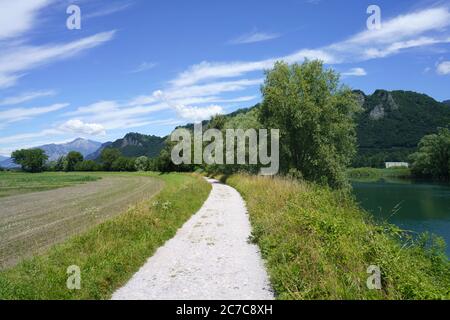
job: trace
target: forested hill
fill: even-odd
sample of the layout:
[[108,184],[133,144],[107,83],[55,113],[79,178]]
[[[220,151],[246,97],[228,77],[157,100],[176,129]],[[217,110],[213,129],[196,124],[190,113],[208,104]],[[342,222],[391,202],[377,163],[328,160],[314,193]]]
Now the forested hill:
[[[357,117],[358,153],[354,161],[353,166],[368,166],[379,167],[383,166],[385,161],[407,161],[409,155],[415,151],[418,143],[423,136],[436,132],[437,128],[450,126],[450,105],[440,102],[426,95],[410,91],[394,91],[378,90],[369,96],[359,90],[355,90],[358,99],[363,108],[363,112]],[[241,109],[230,114],[224,116],[226,122],[234,122],[236,127],[236,122],[243,121],[253,121],[246,118],[255,117],[255,113],[250,111],[259,108],[257,105],[251,108]],[[204,121],[203,125],[207,125],[210,121]],[[184,127],[192,128],[192,124]]]
[[364,110],[358,117],[358,137],[359,151],[354,166],[380,166],[386,161],[406,161],[409,154],[415,151],[418,143],[423,136],[436,132],[438,127],[448,127],[450,123],[450,106],[435,100],[427,95],[409,91],[395,91],[377,90],[371,95],[366,95],[360,91],[356,91]]
[[136,133],[127,133],[124,138],[114,141],[109,147],[117,149],[121,151],[122,155],[129,157],[147,156],[152,158],[158,156],[160,152],[163,148],[165,144],[165,138],[152,135],[147,135]]
[[146,156],[152,158],[157,157],[165,145],[165,137],[160,137],[152,135],[148,135],[136,133],[127,133],[124,137],[113,142],[108,142],[104,144],[95,152],[86,157],[87,159],[94,160],[98,160],[104,148],[113,148],[119,150],[123,156],[134,158],[132,157]]

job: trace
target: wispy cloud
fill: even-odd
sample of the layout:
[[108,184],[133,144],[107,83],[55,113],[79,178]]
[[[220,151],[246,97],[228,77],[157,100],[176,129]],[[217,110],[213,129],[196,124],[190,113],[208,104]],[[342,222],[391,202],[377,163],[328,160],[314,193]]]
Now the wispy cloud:
[[60,110],[70,105],[66,103],[60,103],[47,106],[43,107],[25,108],[17,108],[9,109],[4,111],[0,111],[0,126],[6,123],[10,123],[32,118],[44,114]]
[[365,69],[358,67],[357,67],[341,73],[341,75],[345,77],[354,76],[365,76],[367,75],[367,71],[366,73]]
[[[0,88],[8,87],[14,85],[24,72],[42,65],[54,62],[58,60],[69,58],[81,53],[87,50],[98,46],[113,39],[115,31],[96,33],[95,35],[77,40],[69,43],[39,46],[28,46],[24,45],[8,47],[0,52]],[[14,59],[10,59],[13,55]]]
[[137,73],[145,71],[152,69],[157,66],[157,63],[151,62],[142,62],[139,66],[132,70],[131,73]]
[[205,61],[190,67],[185,71],[179,74],[171,83],[175,86],[185,86],[212,79],[229,78],[243,76],[247,73],[271,68],[276,61],[283,60],[290,63],[301,62],[305,59],[319,59],[329,64],[337,64],[347,62],[358,62],[387,57],[411,48],[425,47],[445,43],[450,43],[450,38],[447,28],[450,24],[450,13],[448,7],[438,7],[418,11],[395,17],[384,22],[380,30],[365,30],[354,35],[345,40],[328,45],[320,48],[312,49],[305,48],[286,56],[282,56],[256,61],[209,62]]
[[125,3],[112,3],[108,2],[107,4],[103,4],[103,8],[99,9],[95,11],[89,12],[83,14],[83,18],[86,19],[101,17],[113,14],[124,10],[129,8],[132,4],[131,2]]
[[16,96],[4,98],[3,100],[0,100],[0,106],[13,105],[15,105],[30,101],[39,98],[43,97],[52,96],[56,94],[57,93],[53,90],[48,90],[44,91],[39,91],[27,92]]
[[10,39],[21,35],[25,32],[32,28],[36,21],[39,11],[54,1],[52,0],[34,0],[20,1],[0,0],[0,40]]
[[229,41],[230,44],[247,44],[261,42],[270,40],[278,38],[282,35],[278,33],[276,33],[260,32],[256,30],[253,30],[252,32],[244,34],[240,36]]

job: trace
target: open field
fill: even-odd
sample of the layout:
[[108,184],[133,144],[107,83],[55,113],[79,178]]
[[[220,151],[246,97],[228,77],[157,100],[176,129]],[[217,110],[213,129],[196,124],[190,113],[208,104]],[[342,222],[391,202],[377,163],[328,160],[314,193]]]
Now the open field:
[[10,196],[13,195],[33,192],[49,190],[92,181],[99,179],[99,175],[70,173],[52,173],[48,172],[46,173],[32,174],[21,172],[0,172],[0,197]]
[[[356,205],[351,195],[344,192],[334,191],[313,184],[278,178],[269,178],[241,175],[234,175],[225,180],[238,190],[246,201],[253,229],[253,239],[260,247],[263,256],[266,260],[270,278],[278,299],[450,299],[450,263],[445,255],[445,251],[435,242],[424,237],[414,240],[396,227],[388,224],[379,225],[374,223],[368,215]],[[370,265],[379,266],[381,273],[382,290],[369,290],[365,284],[369,276],[367,270]]]
[[[0,269],[12,265],[21,259],[37,252],[41,252],[50,246],[119,214],[130,206],[150,197],[158,192],[163,187],[163,181],[154,178],[128,174],[104,175],[102,179],[84,184],[51,190],[24,194],[0,198]],[[47,186],[49,181],[62,181],[61,176],[57,174],[45,174],[42,183]],[[38,176],[31,175],[30,180],[38,187]],[[77,174],[73,174],[70,181],[76,181]],[[81,179],[92,178],[79,175]],[[103,175],[96,174],[96,178]]]
[[[75,236],[70,237],[60,244],[53,246],[41,254],[21,262],[15,266],[0,272],[0,299],[107,299],[118,288],[125,284],[153,253],[167,240],[173,237],[178,229],[194,213],[199,209],[208,196],[211,187],[204,179],[195,175],[175,174],[132,173],[134,174],[106,174],[100,181],[92,183],[113,183],[113,178],[122,179],[116,196],[121,197],[130,186],[127,179],[139,181],[139,185],[146,181],[150,183],[149,187],[154,191],[154,182],[164,183],[162,190],[151,198],[142,190],[140,200],[134,201],[135,205],[128,207],[130,203],[128,195],[121,213]],[[67,277],[67,268],[72,265],[79,266],[81,271],[81,290],[69,290],[66,285]],[[105,199],[111,199],[102,190],[99,196],[104,195]],[[83,219],[82,211],[76,211],[77,205],[73,209]],[[52,191],[69,191],[71,187]],[[106,209],[104,219],[110,217]],[[6,197],[3,201],[14,197]],[[38,215],[35,220],[40,222]]]

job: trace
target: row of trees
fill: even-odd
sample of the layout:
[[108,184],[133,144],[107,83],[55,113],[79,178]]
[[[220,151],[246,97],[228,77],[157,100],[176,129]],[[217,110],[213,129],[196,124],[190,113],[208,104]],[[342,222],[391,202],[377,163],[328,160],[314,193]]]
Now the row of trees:
[[91,160],[85,160],[81,153],[74,151],[70,152],[65,156],[60,157],[57,161],[52,161],[48,162],[48,157],[42,149],[26,149],[18,150],[12,153],[13,161],[17,164],[21,165],[22,170],[34,173],[45,171],[62,171],[66,172],[79,171],[87,172],[88,171],[149,171],[158,169],[156,166],[157,161],[144,156],[136,158],[123,157],[118,149],[107,148],[102,151],[99,162]]
[[[323,184],[338,188],[348,186],[345,171],[356,152],[356,116],[361,110],[355,95],[349,88],[340,85],[339,76],[335,71],[325,69],[321,61],[306,61],[302,64],[289,64],[282,62],[276,63],[273,69],[266,72],[266,79],[262,87],[263,102],[249,112],[232,117],[217,116],[212,119],[204,129],[215,128],[220,130],[231,129],[256,129],[263,128],[280,130],[280,174],[300,177]],[[227,173],[243,170],[252,173],[258,172],[258,165],[203,165],[202,168],[208,171]],[[174,170],[169,158],[171,147],[170,142],[160,155],[161,169]],[[182,171],[195,169],[197,167],[181,165],[175,169]]]

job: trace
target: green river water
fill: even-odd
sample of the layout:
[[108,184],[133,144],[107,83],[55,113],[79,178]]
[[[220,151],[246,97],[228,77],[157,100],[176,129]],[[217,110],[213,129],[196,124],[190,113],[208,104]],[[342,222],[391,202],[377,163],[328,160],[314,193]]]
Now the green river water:
[[423,232],[428,231],[444,238],[447,244],[447,256],[450,257],[450,185],[430,183],[421,183],[409,181],[390,181],[380,180],[375,182],[352,182],[354,193],[358,201],[363,208],[370,212],[378,219],[386,220],[391,223],[397,225],[403,229],[418,232]]

